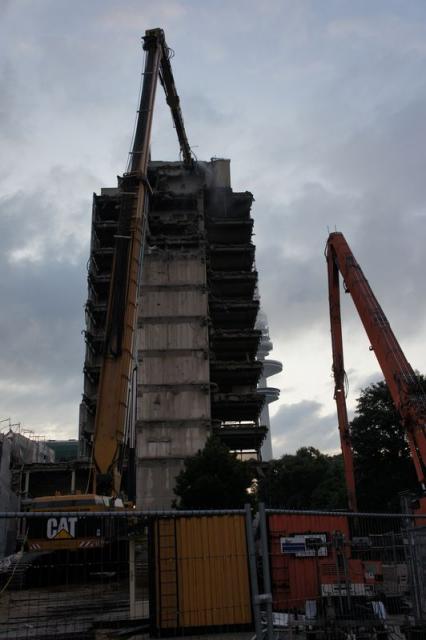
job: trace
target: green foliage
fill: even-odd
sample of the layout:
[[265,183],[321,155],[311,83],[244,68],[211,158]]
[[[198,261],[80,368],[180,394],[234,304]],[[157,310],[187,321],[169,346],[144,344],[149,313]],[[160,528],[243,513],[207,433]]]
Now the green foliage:
[[194,456],[186,459],[184,468],[177,477],[175,491],[177,498],[174,505],[180,509],[215,509],[242,508],[246,502],[250,502],[250,497],[247,491],[251,484],[250,467],[231,454],[226,446],[222,444],[218,438],[212,436],[207,441],[205,447]]
[[[418,484],[405,433],[385,383],[379,382],[363,389],[357,403],[355,416],[350,425],[352,446],[354,453],[358,508],[363,511],[398,511],[400,507],[399,493],[404,490],[417,491]],[[312,447],[302,447],[293,455],[287,454],[262,466],[258,481],[257,499],[270,507],[313,509],[347,509],[347,502],[342,455],[328,456]],[[211,437],[202,451],[185,461],[185,467],[177,478],[175,493],[177,497],[176,506],[181,509],[199,509],[240,508],[252,497],[247,492],[253,477],[253,467],[237,460],[217,438]],[[421,382],[425,384],[426,378],[419,376]]]
[[[407,490],[417,492],[418,484],[405,432],[385,382],[379,382],[363,389],[357,403],[355,416],[350,425],[352,446],[354,455],[358,508],[362,511],[400,511],[400,492]],[[313,447],[305,447],[298,450],[295,455],[286,455],[263,466],[263,473],[258,486],[258,499],[271,507],[334,509],[347,509],[347,503],[342,456],[326,456]],[[426,377],[418,375],[420,383],[426,388]]]
[[303,447],[298,450],[295,455],[285,454],[281,459],[272,461],[264,466],[263,475],[259,480],[258,491],[258,499],[271,507],[292,508],[341,509],[346,507],[346,492],[344,483],[343,464],[341,456],[328,456],[312,447]]
[[[413,463],[410,456],[409,448],[404,429],[385,382],[383,381],[364,388],[357,402],[355,416],[350,425],[352,446],[354,453],[355,470],[358,505],[359,510],[372,511],[399,511],[400,505],[399,492],[406,490],[417,490],[418,486]],[[424,382],[424,378],[419,376],[420,380]]]

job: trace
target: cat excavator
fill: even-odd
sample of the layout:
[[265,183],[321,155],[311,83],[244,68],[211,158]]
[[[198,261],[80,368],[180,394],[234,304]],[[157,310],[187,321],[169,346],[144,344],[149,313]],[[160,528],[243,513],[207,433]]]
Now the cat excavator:
[[345,382],[346,376],[344,366],[340,297],[339,274],[343,277],[345,293],[350,293],[365,330],[382,371],[393,401],[399,413],[406,435],[419,484],[418,514],[426,514],[426,394],[415,372],[407,360],[396,338],[384,313],[342,233],[334,232],[329,235],[325,252],[328,272],[329,306],[333,362],[334,388],[334,397],[336,402],[341,446],[343,455],[349,510],[357,511],[353,456],[351,444],[346,403]]
[[[163,29],[153,29],[145,32],[143,48],[146,54],[141,95],[133,144],[127,171],[119,181],[120,197],[120,209],[108,299],[103,353],[97,397],[94,430],[91,455],[91,476],[88,483],[88,491],[83,494],[62,495],[56,494],[33,499],[27,506],[28,511],[46,513],[46,518],[27,519],[27,546],[30,551],[43,551],[84,548],[102,546],[108,540],[96,518],[84,521],[84,513],[126,508],[122,498],[122,466],[129,406],[129,391],[134,364],[134,344],[144,227],[147,212],[150,187],[147,176],[150,151],[150,140],[157,81],[163,86],[178,138],[183,164],[190,169],[195,165],[186,133],[170,62],[171,51],[167,46]],[[65,512],[75,512],[69,517]]]

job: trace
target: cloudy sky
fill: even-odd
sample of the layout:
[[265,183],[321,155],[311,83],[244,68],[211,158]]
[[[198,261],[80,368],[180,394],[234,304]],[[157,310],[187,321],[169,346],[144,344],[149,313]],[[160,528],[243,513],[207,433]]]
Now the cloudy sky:
[[[329,230],[342,230],[363,268],[412,365],[423,372],[426,349],[424,250],[426,239],[426,79],[426,4],[421,0],[323,0],[134,0],[0,0],[0,76],[2,99],[0,105],[0,298],[0,415],[48,437],[76,437],[82,382],[84,308],[92,193],[104,186],[113,186],[125,168],[135,117],[142,65],[141,36],[147,28],[164,27],[169,46],[175,50],[173,66],[190,142],[199,158],[230,157],[234,190],[253,191],[257,255],[262,298],[275,348],[272,356],[284,362],[284,373],[269,381],[282,389],[280,402],[273,408],[273,437],[276,455],[308,444],[330,452],[338,447],[333,392],[324,247]],[[360,388],[380,375],[350,298],[344,297],[346,364],[350,382],[349,404],[352,408]],[[153,159],[178,159],[177,144],[163,96],[158,92],[152,144]]]

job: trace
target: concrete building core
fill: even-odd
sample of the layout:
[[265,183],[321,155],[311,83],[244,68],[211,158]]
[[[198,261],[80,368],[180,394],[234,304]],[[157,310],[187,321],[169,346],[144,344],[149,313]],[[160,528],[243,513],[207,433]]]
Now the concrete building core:
[[[210,433],[216,433],[230,449],[242,455],[259,455],[267,429],[259,420],[266,395],[256,389],[262,370],[262,363],[256,359],[261,332],[255,325],[259,304],[255,296],[257,276],[254,266],[255,247],[251,242],[253,223],[250,213],[253,197],[249,192],[235,193],[231,190],[229,160],[213,159],[209,162],[196,162],[195,167],[188,170],[181,162],[150,162],[148,176],[152,192],[146,222],[134,356],[137,380],[134,391],[137,396],[135,423],[137,440],[136,505],[139,509],[169,508],[174,498],[175,479],[187,457],[195,455],[204,445]],[[120,199],[119,189],[103,189],[100,196],[94,196],[91,251],[89,266],[89,294],[86,310],[87,327],[84,390],[80,413],[80,438],[82,452],[88,454],[93,433],[97,387],[102,359],[103,335]]]

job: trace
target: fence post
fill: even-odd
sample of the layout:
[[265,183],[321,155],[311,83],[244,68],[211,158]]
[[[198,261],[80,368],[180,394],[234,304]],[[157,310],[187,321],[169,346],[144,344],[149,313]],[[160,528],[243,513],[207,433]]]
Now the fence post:
[[265,508],[264,503],[258,503],[261,546],[264,590],[263,598],[266,603],[267,623],[267,636],[268,640],[273,640],[273,623],[272,600],[272,592],[270,572],[268,539],[266,519]]
[[409,574],[412,592],[413,606],[415,619],[418,624],[422,619],[422,607],[420,590],[419,586],[418,565],[416,543],[413,529],[411,528],[405,530],[406,542],[407,543],[406,550],[406,555],[408,562]]
[[262,632],[258,583],[254,537],[251,508],[249,504],[245,504],[245,514],[246,532],[249,563],[250,580],[252,599],[252,604],[255,628],[256,640],[262,640]]
[[129,589],[130,611],[130,619],[134,619],[136,616],[136,594],[135,583],[136,579],[135,570],[135,538],[129,540]]

